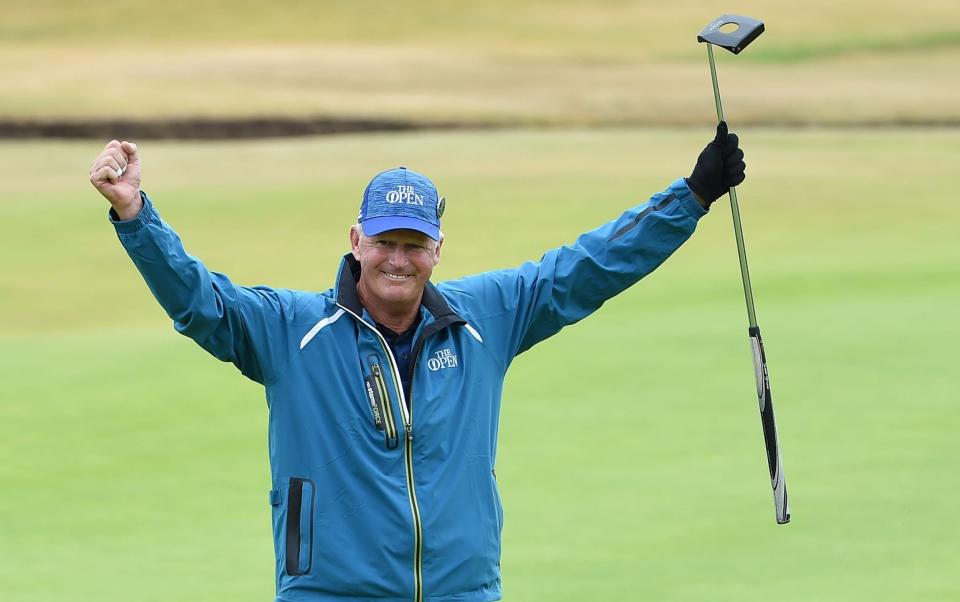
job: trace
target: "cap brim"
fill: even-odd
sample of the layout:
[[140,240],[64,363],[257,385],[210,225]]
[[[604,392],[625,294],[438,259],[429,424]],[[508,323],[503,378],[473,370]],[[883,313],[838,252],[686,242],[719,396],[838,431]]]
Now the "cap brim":
[[387,231],[401,229],[407,229],[422,232],[434,240],[439,242],[440,236],[439,226],[430,223],[416,218],[401,216],[387,216],[370,218],[361,222],[361,226],[365,235],[372,236],[380,234]]

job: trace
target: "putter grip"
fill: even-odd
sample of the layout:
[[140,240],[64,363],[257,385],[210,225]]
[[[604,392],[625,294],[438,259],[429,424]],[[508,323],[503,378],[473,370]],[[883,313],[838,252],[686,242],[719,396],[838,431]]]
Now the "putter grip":
[[787,493],[780,454],[778,438],[770,388],[764,348],[759,327],[749,327],[753,355],[758,399],[769,471],[775,504],[776,520],[778,524],[784,524],[790,522],[790,514]]

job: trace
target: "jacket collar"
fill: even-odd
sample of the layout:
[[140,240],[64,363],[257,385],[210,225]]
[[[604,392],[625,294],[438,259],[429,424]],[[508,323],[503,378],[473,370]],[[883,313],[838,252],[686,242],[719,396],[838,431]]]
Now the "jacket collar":
[[[359,316],[363,316],[363,308],[360,302],[356,287],[360,276],[360,264],[351,253],[346,253],[342,259],[334,291],[337,303]],[[424,289],[421,304],[433,317],[435,322],[435,330],[457,323],[467,323],[464,319],[451,309],[446,300],[432,283],[428,282]]]

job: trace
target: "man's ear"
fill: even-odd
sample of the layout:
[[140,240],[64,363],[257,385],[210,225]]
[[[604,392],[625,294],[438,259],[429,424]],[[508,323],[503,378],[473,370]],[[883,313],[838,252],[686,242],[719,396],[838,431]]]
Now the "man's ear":
[[360,238],[360,234],[358,231],[359,227],[356,225],[352,225],[349,233],[351,245],[351,252],[355,259],[359,262],[360,258],[359,250]]
[[444,239],[442,232],[440,235],[440,239],[437,243],[436,247],[434,251],[433,260],[433,265],[435,266],[439,263],[441,254],[441,249]]

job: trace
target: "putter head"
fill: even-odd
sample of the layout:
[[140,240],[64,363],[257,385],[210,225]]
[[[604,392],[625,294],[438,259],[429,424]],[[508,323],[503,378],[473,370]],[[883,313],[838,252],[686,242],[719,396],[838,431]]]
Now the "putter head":
[[[698,42],[706,42],[727,49],[734,54],[738,54],[764,32],[764,25],[762,21],[746,16],[731,14],[725,14],[715,19],[702,30],[697,38]],[[723,33],[720,29],[725,24],[737,24],[737,29],[729,33]]]

